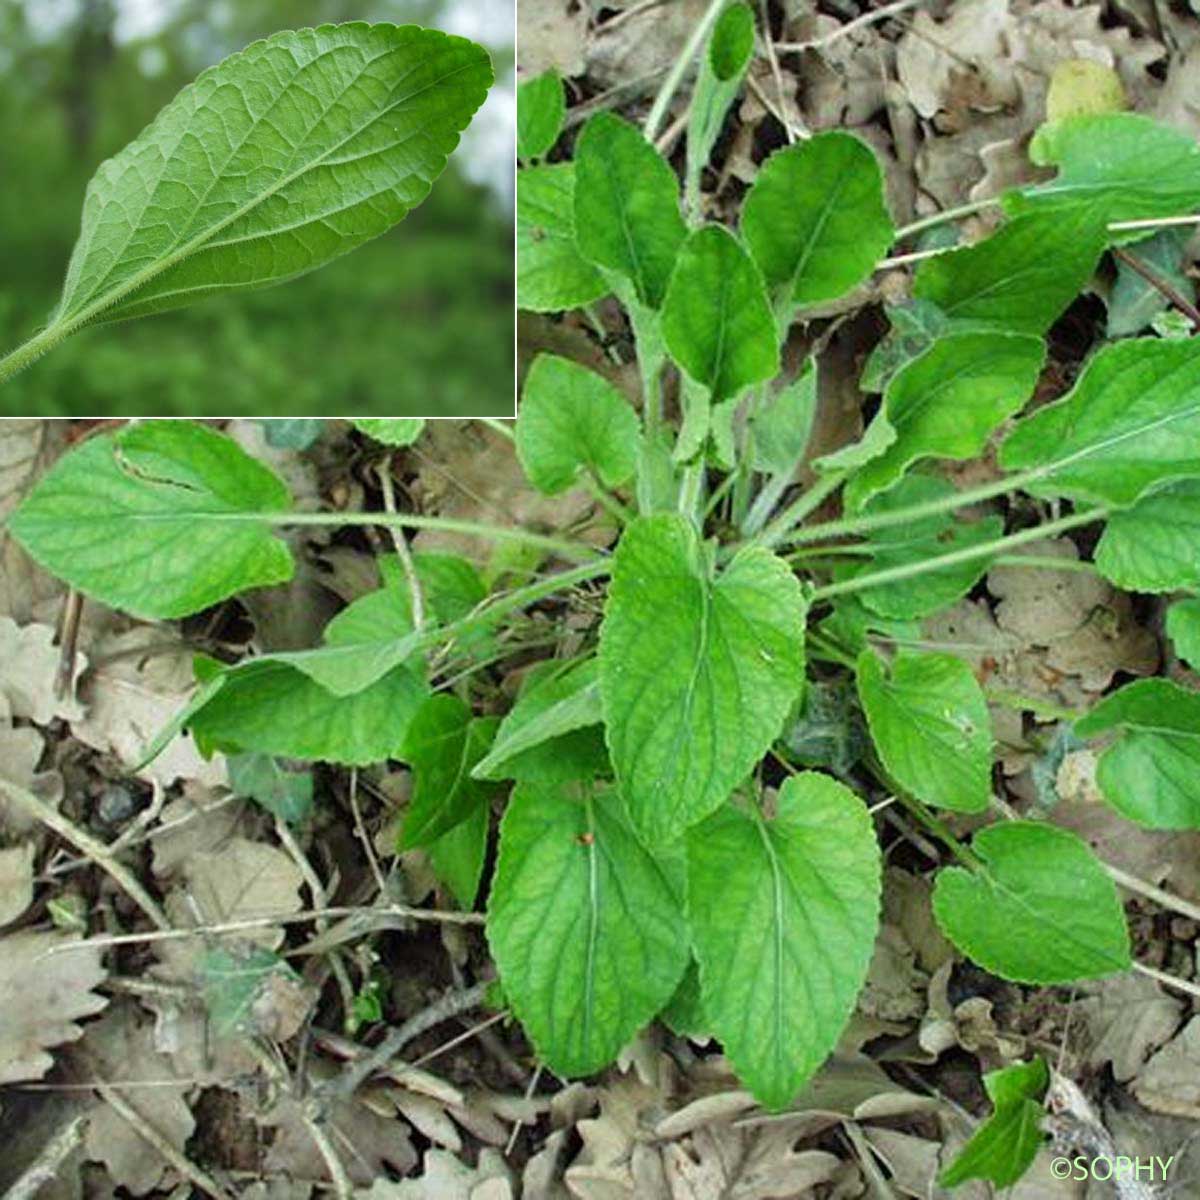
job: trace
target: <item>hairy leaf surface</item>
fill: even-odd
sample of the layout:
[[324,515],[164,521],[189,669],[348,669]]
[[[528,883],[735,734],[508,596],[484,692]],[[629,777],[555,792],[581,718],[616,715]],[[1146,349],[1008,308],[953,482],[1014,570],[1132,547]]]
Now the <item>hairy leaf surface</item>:
[[896,436],[879,457],[867,462],[848,484],[846,497],[849,508],[856,511],[873,495],[892,486],[916,460],[931,456],[959,460],[973,457],[983,451],[988,438],[1004,419],[1019,411],[1033,393],[1045,354],[1045,345],[1038,337],[988,332],[949,334],[935,341],[929,349],[897,372],[888,382],[884,395],[884,410]]
[[1131,963],[1128,931],[1116,888],[1086,844],[1073,833],[1042,823],[1017,821],[987,827],[975,835],[971,848],[984,864],[978,872],[959,867],[944,868],[938,875],[932,901],[937,922],[956,947],[983,968],[1006,979],[1033,984],[1060,984],[1126,971]]
[[796,305],[811,305],[838,298],[869,277],[894,240],[894,228],[885,203],[882,174],[873,151],[859,139],[841,130],[820,133],[798,144],[776,152],[762,165],[743,207],[742,230],[752,255],[771,287],[784,285]]
[[139,137],[100,167],[87,189],[81,230],[52,323],[71,325],[132,317],[171,309],[216,292],[254,289],[301,275],[385,232],[424,199],[494,79],[487,51],[468,40],[413,26],[356,22],[274,34],[207,70],[177,96]]
[[681,250],[663,307],[662,330],[667,349],[692,379],[708,388],[714,402],[736,397],[745,387],[774,377],[780,366],[778,336],[762,279],[756,267],[737,239],[724,226],[710,225],[693,232]]
[[1135,339],[1106,346],[1091,357],[1074,387],[1065,397],[1022,420],[1001,446],[1000,463],[1008,470],[1036,470],[1039,477],[1026,486],[1036,494],[1126,506],[1157,484],[1200,474],[1200,337],[1180,341]]
[[777,735],[803,686],[805,602],[800,585],[782,561],[760,549],[742,550],[715,579],[707,554],[691,523],[680,517],[666,514],[640,518],[628,525],[617,551],[600,642],[600,683],[610,755],[635,827],[649,844],[667,843],[717,808],[749,773]]
[[576,243],[574,206],[575,186],[575,164],[565,163],[522,169],[517,176],[517,297],[520,308],[541,312],[561,311],[587,304],[606,295],[610,289],[599,271],[583,257]]
[[559,1075],[584,1076],[604,1067],[671,998],[689,962],[689,941],[680,906],[659,863],[640,845],[614,791],[577,795],[558,788],[521,784],[514,791],[501,826],[499,860],[488,908],[487,937],[509,1001],[542,1059]]
[[963,812],[985,812],[991,797],[992,736],[990,719],[984,695],[968,663],[950,654],[899,652],[889,673],[875,652],[867,650],[860,655],[857,666],[858,689],[873,740],[885,767],[903,788],[930,804]]
[[289,551],[260,514],[289,512],[292,499],[281,480],[231,440],[191,421],[153,421],[91,439],[62,458],[39,483],[9,520],[9,530],[39,563],[87,595],[145,619],[180,617],[195,613],[246,588],[280,583],[292,577],[293,564]]
[[1074,726],[1077,736],[1088,739],[1116,730],[1119,739],[1100,755],[1096,781],[1107,801],[1127,818],[1152,829],[1200,829],[1200,696],[1167,679],[1137,680],[1104,699]]
[[727,805],[688,833],[688,917],[699,965],[703,1011],[741,1078],[765,1106],[785,1108],[831,1052],[851,1014],[872,955],[879,915],[881,858],[872,823],[859,797],[826,775],[804,773],[784,781],[773,820]]
[[550,353],[537,356],[527,375],[516,425],[516,451],[526,476],[538,490],[553,496],[569,489],[581,471],[590,471],[600,483],[613,489],[631,480],[636,469],[640,427],[637,414],[624,396],[603,377],[579,364]]
[[602,112],[591,118],[580,133],[575,150],[575,231],[580,251],[591,262],[617,272],[632,282],[641,303],[655,309],[661,305],[679,247],[687,234],[679,206],[679,184],[670,166],[635,126],[610,113]]

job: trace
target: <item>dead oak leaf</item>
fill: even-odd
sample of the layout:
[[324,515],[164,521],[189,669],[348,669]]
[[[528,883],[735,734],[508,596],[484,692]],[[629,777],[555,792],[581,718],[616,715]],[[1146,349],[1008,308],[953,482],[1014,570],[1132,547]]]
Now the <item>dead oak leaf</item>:
[[0,1085],[42,1078],[54,1063],[47,1049],[79,1038],[83,1031],[76,1022],[101,1011],[108,1002],[92,990],[107,977],[97,949],[79,948],[52,955],[48,952],[76,940],[70,935],[54,932],[19,932],[0,938]]
[[1132,1085],[1133,1093],[1145,1107],[1161,1114],[1200,1120],[1200,1017],[1194,1017],[1178,1036],[1151,1058]]
[[1089,1032],[1088,1064],[1099,1069],[1111,1061],[1115,1080],[1124,1084],[1136,1076],[1151,1053],[1169,1040],[1179,1026],[1184,1006],[1164,991],[1156,981],[1138,974],[1126,973],[1101,980],[1087,986],[1089,994],[1078,1001],[1077,1008]]
[[0,693],[7,701],[13,717],[28,719],[39,725],[46,725],[56,718],[75,720],[83,715],[82,706],[70,695],[60,698],[55,693],[55,682],[61,651],[54,645],[55,631],[51,626],[36,623],[20,626],[10,618],[0,616]]

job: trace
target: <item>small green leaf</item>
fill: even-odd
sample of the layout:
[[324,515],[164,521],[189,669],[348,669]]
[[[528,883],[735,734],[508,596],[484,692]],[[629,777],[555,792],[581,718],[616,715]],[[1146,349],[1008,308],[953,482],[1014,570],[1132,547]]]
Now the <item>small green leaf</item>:
[[521,160],[539,159],[550,151],[561,133],[566,111],[566,100],[562,78],[553,67],[540,75],[520,83],[517,92],[517,154]]
[[847,788],[823,774],[805,773],[786,779],[778,797],[777,814],[770,821],[728,805],[688,833],[688,918],[700,971],[703,1010],[740,1078],[766,1107],[779,1110],[789,1105],[832,1050],[852,1012],[872,955],[880,907],[881,857],[873,826],[862,802]]
[[230,786],[234,793],[254,800],[273,815],[291,825],[301,824],[310,814],[313,804],[314,784],[311,772],[286,769],[277,759],[260,752],[231,756],[227,763]]
[[1086,844],[1073,833],[1042,823],[1016,821],[987,827],[975,835],[971,848],[982,864],[978,871],[949,866],[938,874],[932,901],[938,925],[955,946],[987,971],[1016,982],[1049,985],[1105,976],[1129,969],[1131,961],[1128,931],[1116,888]]
[[589,119],[576,142],[575,230],[580,252],[594,264],[611,269],[632,281],[641,303],[656,309],[661,305],[675,260],[687,231],[679,208],[678,181],[669,165],[636,127],[611,113],[601,112]]
[[1200,475],[1200,338],[1172,342],[1149,338],[1125,341],[1102,348],[1089,359],[1075,386],[1065,397],[1021,420],[1000,448],[1000,463],[1006,470],[1036,470],[1037,478],[1026,485],[1032,493],[1127,507],[1155,485],[1183,477]]
[[424,419],[414,418],[360,419],[353,421],[354,427],[375,441],[385,445],[400,447],[410,446],[420,437],[425,425]]
[[570,1077],[587,1075],[607,1065],[672,996],[689,962],[689,940],[679,904],[661,867],[636,839],[617,795],[609,790],[579,797],[557,789],[524,784],[516,787],[501,826],[499,859],[488,907],[487,938],[509,1001],[543,1061],[558,1074]]
[[743,206],[742,230],[750,251],[771,288],[786,286],[786,295],[797,305],[813,305],[841,297],[869,277],[894,240],[894,229],[884,198],[882,173],[872,150],[858,138],[840,131],[829,131],[774,153],[761,168]]
[[9,520],[9,530],[37,562],[89,596],[141,618],[170,618],[191,615],[247,588],[290,580],[294,566],[286,545],[273,535],[270,520],[254,520],[255,514],[286,514],[292,506],[285,484],[231,440],[191,421],[152,421],[93,438],[63,457],[41,480]]
[[266,442],[270,447],[303,451],[315,443],[323,431],[326,423],[324,419],[301,419],[268,418],[258,421],[263,429]]
[[874,743],[886,769],[904,789],[930,804],[962,812],[986,811],[991,797],[992,736],[990,719],[983,693],[968,663],[952,655],[898,652],[889,675],[879,657],[872,650],[864,650],[858,660],[856,682]]
[[575,186],[575,165],[568,163],[524,169],[517,175],[517,298],[519,307],[536,312],[556,312],[583,306],[606,295],[610,289],[600,272],[582,256],[576,242],[574,206]]
[[721,805],[777,737],[803,686],[805,602],[800,585],[782,561],[760,549],[743,549],[715,579],[708,553],[690,522],[674,515],[653,515],[629,523],[619,544],[600,639],[600,682],[610,755],[635,827],[648,844],[666,844]]
[[740,89],[754,52],[754,13],[746,3],[733,3],[726,8],[714,27],[706,53],[701,62],[692,97],[687,138],[687,178],[690,211],[696,211],[701,173],[708,162],[721,132],[726,116]]
[[915,461],[928,457],[962,460],[981,454],[991,433],[1008,417],[1020,410],[1033,393],[1046,351],[1041,338],[1000,333],[963,333],[946,335],[896,373],[885,386],[884,410],[896,436],[879,457],[867,462],[846,487],[846,503],[849,511],[858,511],[870,497],[891,487]]
[[488,755],[473,768],[476,779],[512,778],[526,783],[557,784],[580,778],[592,778],[606,771],[607,759],[600,727],[603,721],[596,658],[581,661],[549,662],[533,675],[510,712],[502,721]]
[[1011,1187],[1025,1174],[1046,1138],[1040,1127],[1044,1111],[1043,1099],[1049,1084],[1049,1072],[1043,1059],[1036,1058],[1027,1063],[1022,1062],[984,1074],[984,1085],[993,1104],[993,1113],[978,1129],[954,1161],[942,1173],[938,1181],[940,1187],[953,1187],[972,1179],[989,1179],[999,1188]]
[[823,473],[852,471],[856,472],[866,464],[878,458],[896,440],[896,432],[884,411],[876,414],[860,439],[814,460],[813,465],[816,470]]
[[552,496],[573,487],[580,471],[590,471],[605,487],[616,488],[632,479],[636,466],[640,428],[637,414],[624,396],[603,377],[576,363],[549,353],[537,356],[527,375],[516,425],[517,454],[527,478],[539,491]]
[[949,251],[921,263],[914,280],[913,296],[933,303],[954,323],[984,324],[990,328],[1040,337],[1077,296],[1096,269],[1106,238],[1103,221],[1081,212],[1060,215],[1033,213],[1007,221],[994,233],[978,243]]
[[1200,147],[1190,135],[1136,113],[1110,113],[1067,118],[1041,127],[1030,144],[1030,159],[1038,166],[1058,165],[1059,173],[1052,181],[1005,194],[1004,203],[1009,212],[1037,212],[1069,218],[1075,210],[1087,211],[1090,219],[1107,222],[1141,218],[1154,218],[1190,213],[1200,206]]
[[715,403],[738,395],[745,387],[774,377],[780,366],[778,336],[761,275],[737,239],[724,226],[710,225],[693,232],[683,246],[663,305],[662,332],[668,351],[692,378],[709,389]]
[[204,954],[200,963],[200,982],[213,1031],[220,1039],[236,1035],[255,1035],[265,1032],[257,1027],[254,1017],[254,1008],[274,975],[278,975],[298,986],[302,981],[279,955],[260,947],[237,953],[218,947]]
[[674,994],[658,1016],[675,1035],[700,1040],[711,1036],[711,1025],[703,1008],[698,964],[692,959]]
[[385,232],[424,199],[494,80],[488,52],[471,41],[411,25],[353,23],[277,33],[208,69],[178,95],[140,136],[100,167],[88,187],[80,232],[52,324],[69,327],[160,312],[218,292],[262,287],[299,276]]
[[868,635],[873,633],[890,640],[913,641],[922,637],[921,627],[919,621],[885,617],[863,605],[861,595],[848,594],[837,596],[833,602],[833,611],[816,626],[823,636],[831,639],[847,651],[854,654],[860,653],[868,644]]
[[808,447],[817,408],[818,390],[818,375],[815,360],[808,358],[797,378],[768,399],[756,410],[751,419],[754,468],[761,472],[791,477],[798,468]]
[[465,819],[443,834],[430,844],[427,851],[431,865],[439,880],[447,886],[460,906],[470,912],[474,907],[485,862],[491,810],[488,804],[480,804]]
[[1090,739],[1116,729],[1119,739],[1100,755],[1096,779],[1106,800],[1124,816],[1148,828],[1180,830],[1200,828],[1200,696],[1166,679],[1145,679],[1129,684],[1103,700],[1074,726],[1077,736]]
[[[1106,333],[1109,340],[1136,334],[1147,328],[1157,315],[1169,307],[1170,302],[1160,289],[1151,283],[1124,259],[1116,259],[1116,279],[1107,300],[1108,315]],[[1157,278],[1164,281],[1190,302],[1194,303],[1196,298],[1195,285],[1186,271],[1189,260],[1186,249],[1193,230],[1189,228],[1184,230],[1166,229],[1152,237],[1126,247],[1125,254],[1144,267]]]
[[1187,480],[1147,494],[1132,507],[1111,514],[1095,553],[1095,563],[1105,577],[1121,588],[1154,593],[1200,587],[1200,480]]
[[479,807],[486,805],[492,789],[472,776],[473,768],[487,752],[499,722],[495,717],[474,718],[469,707],[455,695],[443,692],[426,700],[409,722],[400,755],[414,769],[415,781],[399,844],[401,850],[428,845],[466,819]]
[[[837,571],[837,578],[849,578],[904,566],[993,541],[1002,535],[1003,523],[999,517],[987,517],[974,521],[960,521],[946,513],[874,531],[867,538],[874,555]],[[860,593],[863,604],[885,618],[911,619],[928,615],[962,598],[987,571],[989,559],[983,556],[922,573],[918,578],[901,580],[872,587]],[[868,514],[889,512],[943,499],[953,493],[954,487],[943,479],[912,473],[887,492],[875,497],[863,510]]]
[[1178,657],[1194,669],[1200,668],[1200,599],[1190,598],[1177,601],[1168,608],[1166,619],[1166,632],[1173,643]]

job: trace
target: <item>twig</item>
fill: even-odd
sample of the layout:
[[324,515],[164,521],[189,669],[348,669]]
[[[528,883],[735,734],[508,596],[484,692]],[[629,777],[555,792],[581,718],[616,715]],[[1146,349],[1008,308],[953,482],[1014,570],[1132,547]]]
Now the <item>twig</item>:
[[902,12],[919,6],[924,0],[895,0],[895,2],[865,13],[823,36],[805,41],[790,43],[778,43],[776,47],[778,51],[786,53],[823,48],[860,29],[894,16]]
[[59,632],[60,654],[54,682],[54,694],[59,699],[65,698],[70,694],[75,674],[77,644],[83,601],[82,594],[72,588],[67,594],[61,615]]
[[[511,1155],[520,1132],[525,1123],[523,1115],[519,1114],[513,1125],[512,1131],[504,1151],[505,1159]],[[542,1067],[540,1063],[529,1080],[524,1095],[526,1101],[530,1100],[542,1073]]]
[[3,1200],[33,1200],[43,1185],[59,1177],[63,1165],[69,1157],[82,1143],[87,1125],[87,1114],[76,1116],[65,1124],[43,1148],[38,1157],[4,1193]]
[[766,57],[778,94],[781,119],[789,145],[795,143],[797,139],[790,122],[787,118],[787,97],[781,68],[775,45],[771,35],[769,0],[760,0],[760,17],[762,24],[762,41],[765,45]]
[[1115,258],[1126,265],[1156,290],[1191,321],[1194,329],[1200,332],[1200,309],[1177,289],[1170,281],[1160,276],[1140,259],[1121,247],[1113,247],[1112,252]]
[[201,1191],[217,1200],[232,1200],[231,1194],[222,1188],[205,1172],[193,1163],[155,1129],[125,1101],[114,1086],[96,1080],[95,1088],[110,1107],[129,1124],[131,1128],[179,1173]]
[[[412,622],[415,630],[420,631],[424,625],[424,603],[423,594],[415,563],[402,528],[394,524],[389,524],[388,532],[401,563],[410,591]],[[390,457],[379,469],[385,511],[393,517],[397,513],[391,469]]]
[[[65,816],[34,794],[8,781],[0,780],[0,788],[9,798],[32,812],[40,821],[104,870],[135,903],[159,930],[170,930],[170,922],[160,907],[128,869],[114,858],[110,849],[79,828]],[[70,945],[85,945],[85,941]]]
[[676,59],[653,104],[644,127],[644,135],[649,142],[654,142],[666,116],[673,98],[693,61],[700,51],[728,0],[710,0],[708,8],[695,26],[689,39]]
[[1200,922],[1200,907],[1107,863],[1101,863],[1109,876],[1120,886],[1158,904],[1187,918]]
[[486,919],[484,914],[426,909],[391,904],[386,906],[332,906],[324,909],[247,919],[186,929],[162,928],[158,931],[119,935],[106,935],[62,944],[51,948],[45,953],[53,955],[85,948],[90,949],[188,939],[194,937],[221,936],[336,917],[390,917],[469,925],[482,925]]
[[1134,960],[1131,969],[1159,982],[1165,986],[1185,993],[1195,998],[1200,998],[1200,987],[1196,984],[1165,972],[1138,961]]
[[387,884],[374,849],[370,835],[366,828],[358,798],[358,767],[351,767],[349,779],[349,800],[354,823],[355,832],[362,846],[378,890],[378,894],[383,898],[387,893]]
[[347,1068],[337,1079],[331,1081],[326,1090],[333,1096],[346,1098],[353,1094],[371,1075],[385,1067],[391,1059],[397,1057],[407,1044],[422,1033],[446,1020],[479,1006],[491,985],[489,980],[462,991],[451,991],[391,1031],[381,1044]]

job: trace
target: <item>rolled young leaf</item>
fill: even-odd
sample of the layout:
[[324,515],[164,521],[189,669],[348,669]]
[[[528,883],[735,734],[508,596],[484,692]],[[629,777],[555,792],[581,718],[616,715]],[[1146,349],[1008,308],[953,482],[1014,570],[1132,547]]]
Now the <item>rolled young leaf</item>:
[[699,965],[703,1011],[741,1078],[764,1105],[777,1110],[788,1105],[834,1047],[851,1014],[871,959],[878,925],[882,855],[865,804],[846,787],[825,775],[805,772],[786,780],[778,795],[777,814],[771,819],[727,805],[687,834],[688,920]]
[[87,323],[125,319],[177,307],[213,293],[259,288],[303,274],[383,233],[424,199],[494,79],[487,51],[468,40],[417,27],[355,22],[274,34],[204,72],[177,96],[139,137],[100,167],[86,191],[82,227],[47,335],[58,338]]
[[283,482],[230,439],[191,421],[153,421],[92,438],[62,458],[34,488],[10,519],[9,530],[37,562],[89,596],[145,619],[189,616],[247,588],[290,580],[294,566],[287,545],[273,534],[269,520],[254,520],[255,514],[287,514],[292,500]]
[[894,229],[884,198],[882,174],[873,152],[863,141],[842,131],[829,131],[773,154],[763,165],[745,201],[741,228],[751,253],[769,285],[785,287],[788,298],[797,305],[811,305],[839,298],[869,277],[894,240]]
[[773,377],[779,371],[780,357],[777,331],[760,273],[738,240],[724,226],[710,225],[694,232],[683,246],[663,305],[662,330],[667,349],[693,380],[709,389],[714,403],[735,397],[745,388]]

